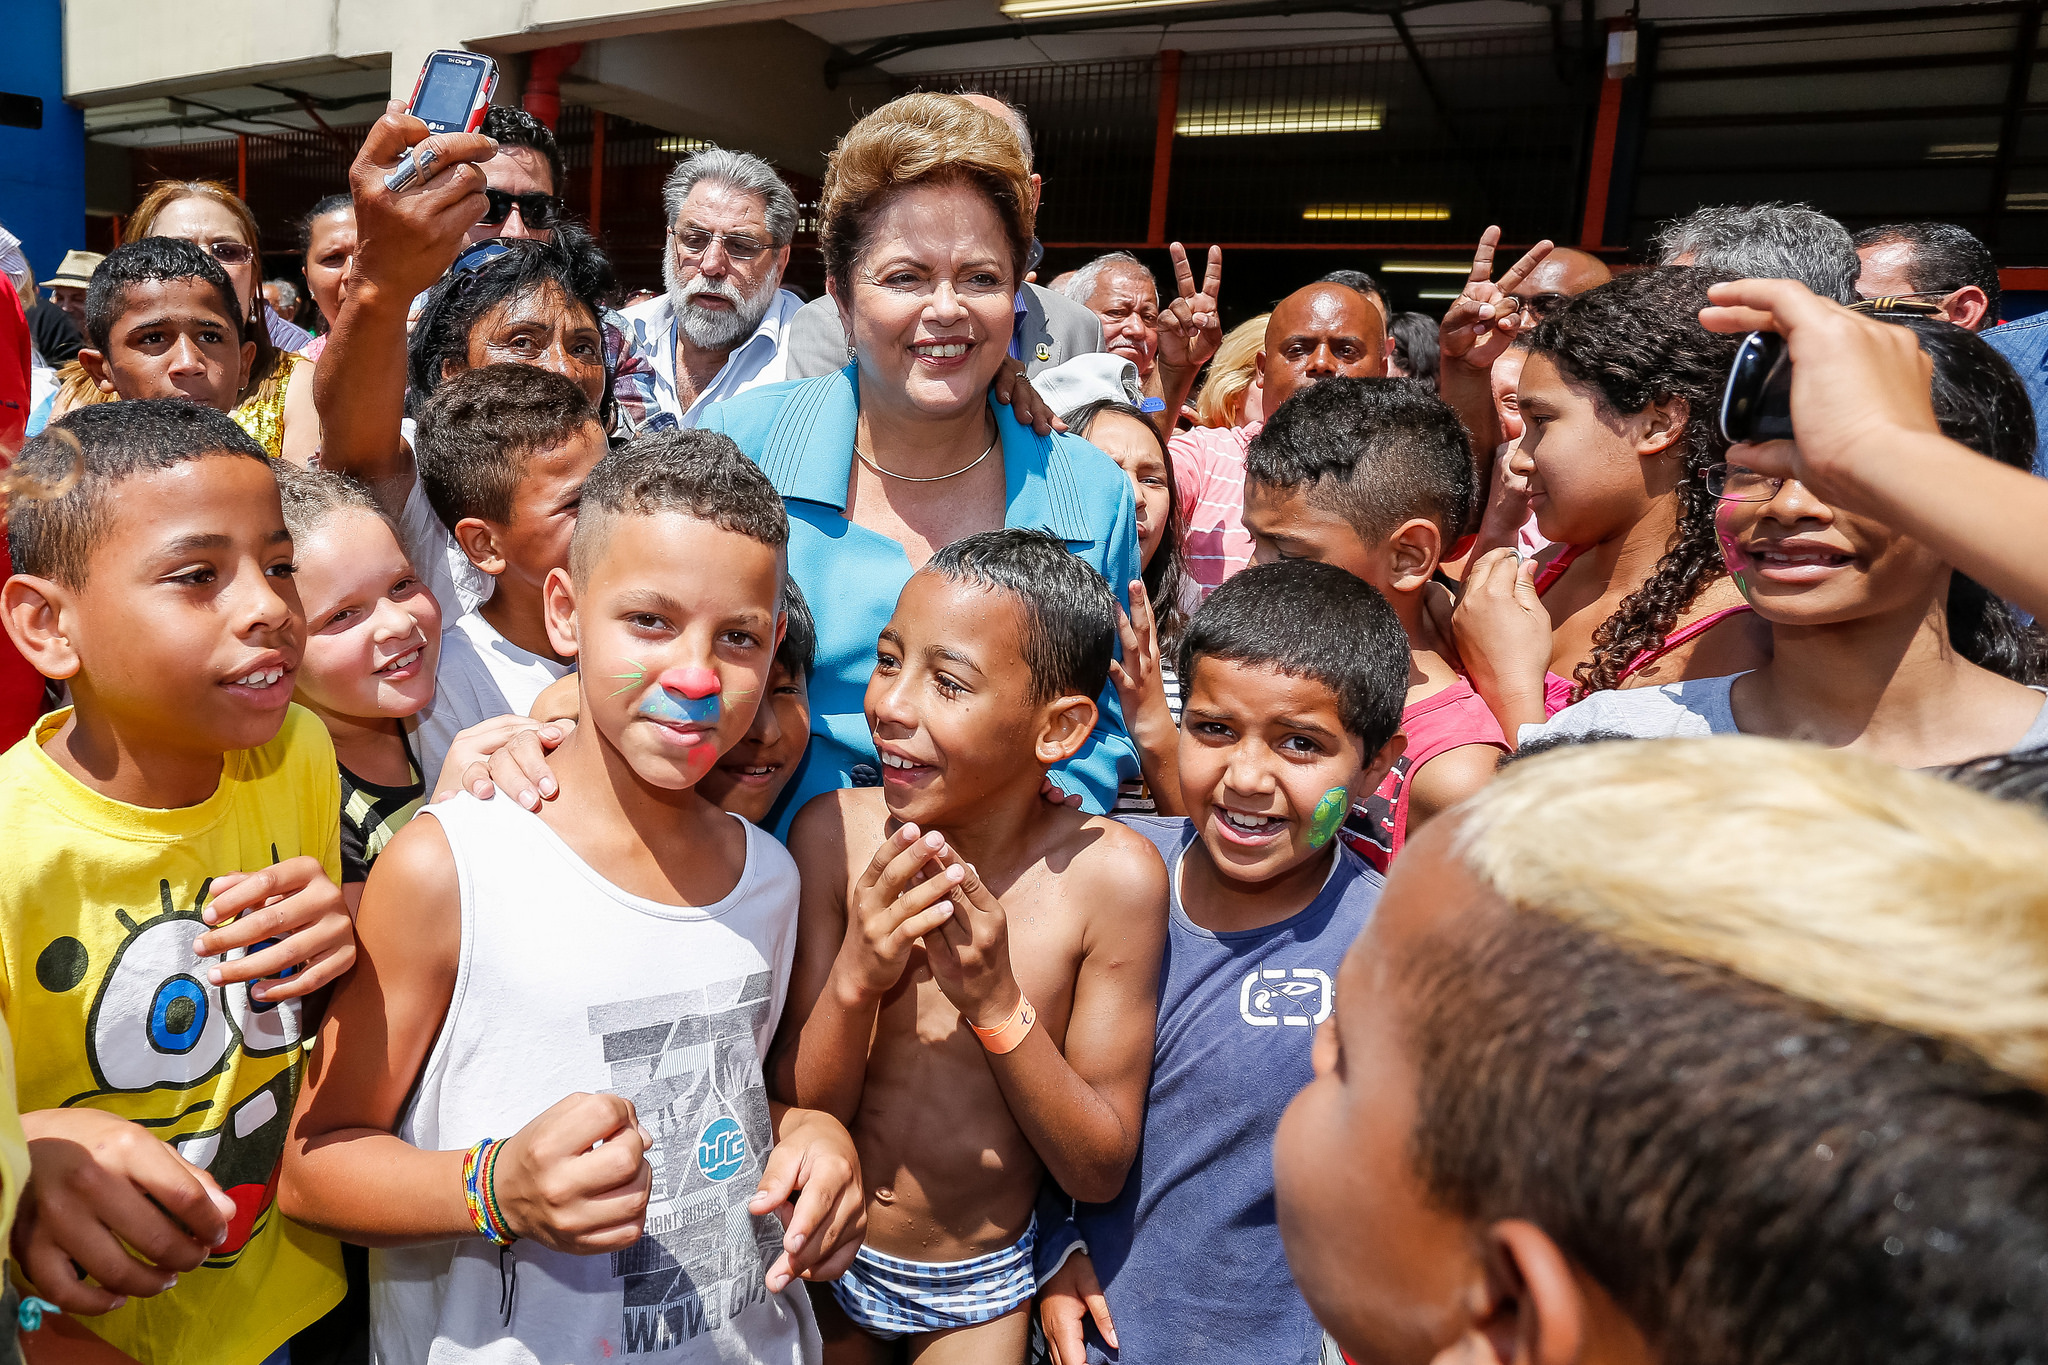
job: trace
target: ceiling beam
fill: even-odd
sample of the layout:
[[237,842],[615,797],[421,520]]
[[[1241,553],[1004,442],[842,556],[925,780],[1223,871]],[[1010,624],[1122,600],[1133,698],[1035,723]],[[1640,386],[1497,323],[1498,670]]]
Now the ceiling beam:
[[[1255,3],[1227,4],[1163,4],[1155,7],[1023,21],[995,25],[904,34],[882,39],[858,50],[836,54],[826,61],[824,69],[827,88],[834,88],[844,73],[924,49],[1114,29],[1167,28],[1186,22],[1214,22],[1307,14],[1340,13],[1390,17],[1459,0],[1259,0]],[[1543,0],[1522,0],[1533,7],[1550,8]]]

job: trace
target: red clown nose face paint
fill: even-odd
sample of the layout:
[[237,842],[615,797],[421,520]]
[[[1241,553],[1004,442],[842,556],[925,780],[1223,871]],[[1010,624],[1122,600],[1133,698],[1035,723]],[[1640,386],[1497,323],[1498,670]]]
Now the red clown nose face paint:
[[656,678],[656,687],[650,690],[638,709],[640,714],[668,724],[715,726],[721,718],[720,681],[712,670],[697,666],[666,670]]

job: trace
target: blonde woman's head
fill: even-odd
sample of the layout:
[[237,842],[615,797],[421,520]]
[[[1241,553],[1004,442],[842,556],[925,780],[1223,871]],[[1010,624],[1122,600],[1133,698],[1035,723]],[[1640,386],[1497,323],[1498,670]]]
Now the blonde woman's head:
[[966,185],[987,201],[1001,225],[1015,277],[1021,279],[1034,231],[1030,152],[1011,123],[962,95],[915,93],[899,97],[862,118],[844,136],[829,158],[821,205],[820,244],[828,273],[843,298],[850,295],[853,267],[863,254],[869,222],[894,198],[914,186]]
[[1257,364],[1270,314],[1266,313],[1241,323],[1227,334],[1210,363],[1195,406],[1199,422],[1203,427],[1229,427],[1245,424],[1245,400],[1258,376]]

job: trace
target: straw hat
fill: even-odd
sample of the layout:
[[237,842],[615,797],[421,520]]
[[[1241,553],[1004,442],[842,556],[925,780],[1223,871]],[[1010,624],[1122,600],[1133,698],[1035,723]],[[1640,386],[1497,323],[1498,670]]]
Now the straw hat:
[[68,251],[56,272],[43,282],[46,286],[85,288],[89,286],[92,274],[104,259],[102,254],[74,249]]

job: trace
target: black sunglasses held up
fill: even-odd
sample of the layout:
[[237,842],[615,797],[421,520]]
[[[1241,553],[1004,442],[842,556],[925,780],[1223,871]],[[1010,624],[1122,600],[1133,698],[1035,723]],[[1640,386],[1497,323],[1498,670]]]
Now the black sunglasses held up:
[[[1735,445],[1794,437],[1790,405],[1792,363],[1782,334],[1756,331],[1746,336],[1733,362],[1724,389],[1720,417],[1722,432]],[[1860,300],[1848,306],[1849,311],[1882,318],[1943,316],[1942,306],[1898,295]]]
[[538,192],[517,195],[487,187],[484,192],[488,201],[488,208],[484,216],[479,220],[481,225],[496,226],[505,222],[516,204],[525,226],[537,229],[549,226],[556,210],[553,196]]
[[1733,445],[1791,438],[1793,433],[1789,400],[1792,364],[1782,335],[1770,332],[1754,332],[1745,337],[1732,364],[1722,397],[1720,424],[1724,435]]

